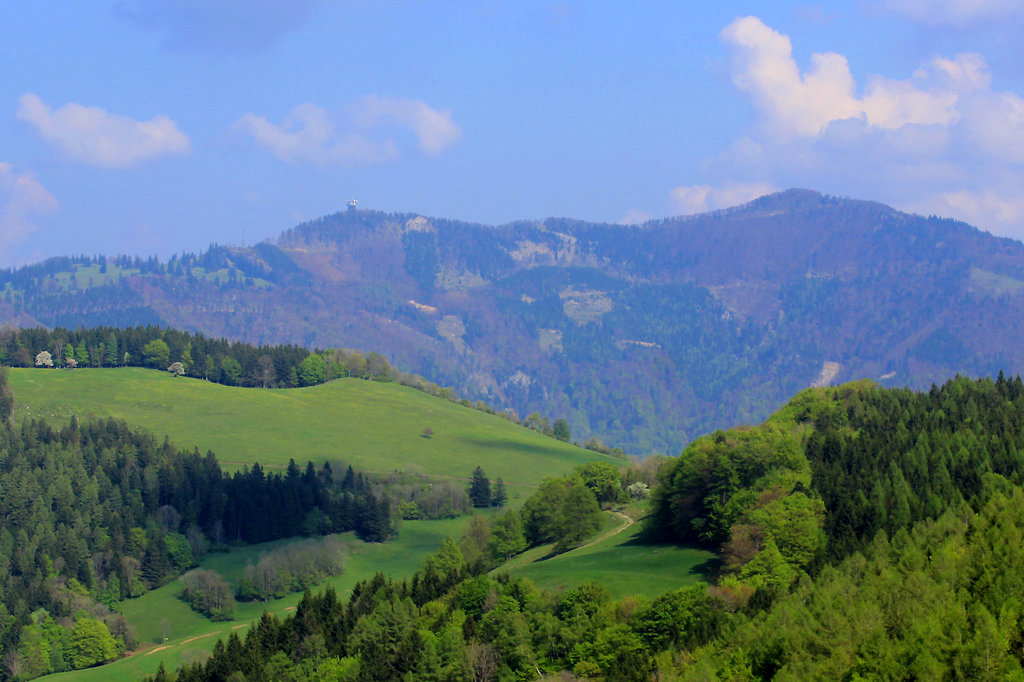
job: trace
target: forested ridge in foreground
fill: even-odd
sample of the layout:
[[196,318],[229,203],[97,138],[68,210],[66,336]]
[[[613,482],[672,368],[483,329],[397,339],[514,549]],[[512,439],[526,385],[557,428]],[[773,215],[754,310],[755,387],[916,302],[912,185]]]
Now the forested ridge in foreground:
[[925,393],[881,389],[868,382],[803,392],[761,426],[714,433],[697,441],[664,469],[649,523],[650,533],[692,539],[721,548],[722,568],[715,585],[674,590],[655,598],[613,597],[592,581],[561,595],[542,594],[528,580],[476,573],[453,544],[447,542],[411,581],[395,582],[380,576],[359,586],[345,604],[331,592],[306,595],[294,615],[282,620],[266,614],[243,638],[233,634],[206,662],[158,673],[156,679],[199,680],[413,679],[422,680],[533,678],[562,670],[587,679],[1020,679],[1024,674],[1024,575],[1015,569],[1024,561],[1024,388],[1019,378],[956,379]]

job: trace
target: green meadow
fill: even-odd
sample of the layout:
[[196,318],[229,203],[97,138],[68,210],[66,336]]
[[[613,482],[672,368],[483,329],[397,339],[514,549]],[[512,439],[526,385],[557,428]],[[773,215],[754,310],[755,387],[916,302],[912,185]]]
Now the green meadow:
[[[298,463],[332,461],[375,473],[402,472],[465,481],[479,464],[492,481],[501,476],[513,493],[526,492],[546,477],[563,474],[582,463],[602,459],[618,464],[619,460],[559,441],[491,415],[391,383],[343,379],[308,388],[286,389],[261,389],[230,387],[158,371],[135,368],[59,370],[11,369],[10,381],[17,403],[17,417],[57,418],[116,417],[170,439],[178,448],[212,450],[226,471],[257,463],[269,468],[281,468],[293,457]],[[429,439],[422,435],[427,427],[434,433]]]
[[594,579],[603,584],[615,596],[636,594],[652,597],[667,591],[707,580],[717,557],[715,553],[694,547],[645,543],[640,537],[638,524],[629,524],[622,516],[607,514],[602,529],[594,540],[580,548],[560,555],[551,555],[552,544],[533,548],[495,569],[495,573],[506,572],[514,576],[529,578],[541,589],[557,592],[572,589],[587,580]]
[[[297,593],[274,601],[236,604],[234,621],[213,622],[197,614],[175,596],[182,589],[178,579],[139,598],[122,602],[121,611],[136,629],[140,644],[134,655],[104,666],[54,675],[46,679],[101,681],[117,682],[140,679],[144,676],[155,673],[162,659],[168,671],[193,661],[205,659],[218,639],[227,638],[233,629],[242,637],[250,623],[258,619],[264,611],[286,616],[302,596]],[[341,535],[347,551],[344,573],[322,583],[317,589],[332,585],[344,600],[358,580],[371,578],[378,571],[397,579],[410,577],[426,556],[436,551],[447,534],[458,538],[468,517],[441,521],[417,521],[404,523],[397,539],[384,543],[365,544],[349,534]],[[258,561],[260,554],[301,539],[291,539],[237,549],[227,553],[208,555],[201,567],[220,571],[233,586],[248,563]]]

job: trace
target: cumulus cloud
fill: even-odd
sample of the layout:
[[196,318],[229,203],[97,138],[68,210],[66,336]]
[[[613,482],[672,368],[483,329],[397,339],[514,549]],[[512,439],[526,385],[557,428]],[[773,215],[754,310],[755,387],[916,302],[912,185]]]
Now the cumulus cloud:
[[761,182],[748,184],[728,184],[717,187],[709,185],[701,185],[679,186],[670,191],[670,200],[675,211],[682,214],[692,214],[721,209],[745,203],[764,195],[777,191],[776,187],[768,183]]
[[27,171],[16,172],[12,164],[0,161],[0,247],[7,248],[25,241],[36,228],[34,221],[37,217],[51,212],[57,209],[59,205],[56,199],[43,187],[32,173]]
[[268,149],[279,158],[290,163],[303,161],[321,164],[356,164],[377,163],[397,157],[401,152],[395,133],[411,132],[416,139],[419,151],[436,156],[459,140],[461,133],[459,126],[453,122],[450,111],[437,111],[421,101],[368,95],[348,105],[335,116],[316,104],[306,103],[294,108],[281,124],[273,124],[264,117],[249,113],[235,122],[233,129],[250,136],[260,145]]
[[959,219],[974,225],[982,226],[1015,225],[1024,222],[1024,197],[1019,194],[1006,195],[990,188],[978,191],[962,190],[940,193],[908,205],[906,209],[923,214],[932,214]]
[[1019,13],[1024,10],[1024,0],[887,0],[883,3],[887,9],[921,22],[933,25],[944,24],[958,26],[1005,17],[1019,17]]
[[704,166],[709,184],[679,187],[672,191],[672,201],[680,211],[701,211],[725,204],[712,190],[732,178],[755,178],[776,186],[815,187],[831,193],[877,199],[906,210],[957,217],[1000,234],[1024,237],[1024,213],[1019,198],[1024,192],[1024,96],[992,90],[993,77],[986,59],[979,53],[930,56],[905,78],[866,77],[860,87],[845,56],[834,53],[813,55],[809,68],[802,72],[793,57],[791,40],[754,17],[739,18],[724,29],[721,36],[733,56],[732,81],[750,98],[758,115],[758,126]]
[[986,152],[994,158],[1017,164],[1024,163],[1024,99],[1014,93],[1004,92],[999,93],[985,92],[965,103],[965,126],[970,137]]
[[859,116],[861,108],[853,95],[854,85],[846,58],[835,53],[816,54],[812,56],[812,68],[802,75],[792,56],[792,44],[788,37],[770,28],[756,17],[749,16],[735,20],[721,32],[723,39],[734,47],[734,62],[733,81],[736,86],[750,93],[756,106],[767,118],[769,124],[779,134],[799,136],[817,135],[830,121]]
[[69,103],[54,111],[32,92],[20,96],[17,116],[34,127],[44,139],[76,161],[102,167],[127,167],[142,161],[171,154],[187,154],[192,150],[189,138],[177,128],[177,124],[167,116],[159,115],[147,121],[139,121],[110,113],[100,108]]
[[756,17],[748,16],[736,20],[724,29],[721,37],[733,47],[733,82],[739,88],[750,93],[755,105],[765,118],[765,125],[775,134],[788,137],[809,137],[822,134],[831,123],[846,119],[859,119],[876,128],[894,129],[909,125],[948,125],[958,120],[957,104],[964,93],[987,87],[990,79],[984,59],[975,53],[960,54],[951,59],[938,57],[925,64],[908,79],[895,80],[878,77],[871,79],[860,97],[846,57],[832,52],[812,55],[810,69],[802,74],[792,55],[792,45],[789,38],[769,27]]
[[461,129],[451,120],[451,111],[438,111],[420,101],[408,99],[394,99],[371,94],[350,105],[349,110],[355,123],[364,130],[372,129],[382,125],[394,124],[412,130],[417,138],[419,149],[426,154],[436,155],[457,142],[461,135]]
[[282,36],[303,24],[316,4],[315,0],[182,0],[124,0],[114,4],[115,12],[138,26],[165,34],[164,46],[169,49],[208,52],[248,52],[264,48]]

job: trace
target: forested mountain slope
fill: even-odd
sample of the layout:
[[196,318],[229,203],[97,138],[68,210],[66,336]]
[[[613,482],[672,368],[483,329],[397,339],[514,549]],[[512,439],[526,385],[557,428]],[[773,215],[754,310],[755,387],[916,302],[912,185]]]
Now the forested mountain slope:
[[894,385],[925,387],[958,371],[974,375],[1024,369],[1024,347],[1016,342],[1024,328],[1024,244],[991,236],[960,222],[908,215],[876,203],[834,198],[792,189],[727,211],[626,226],[553,219],[492,227],[404,214],[349,210],[297,226],[276,241],[249,248],[213,247],[202,255],[156,260],[74,258],[56,259],[0,275],[0,321],[21,325],[159,324],[254,342],[371,349],[387,356],[393,364],[501,408],[567,417],[575,435],[599,437],[633,451],[676,451],[695,436],[733,423],[758,421],[795,392],[811,384],[868,377]]

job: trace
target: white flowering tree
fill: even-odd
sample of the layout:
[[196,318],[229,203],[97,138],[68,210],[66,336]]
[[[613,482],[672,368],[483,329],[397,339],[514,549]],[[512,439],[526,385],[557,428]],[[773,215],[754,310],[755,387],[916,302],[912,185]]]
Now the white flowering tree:
[[53,367],[54,363],[50,352],[43,350],[36,355],[35,360],[35,365],[38,367]]
[[176,377],[181,376],[185,373],[185,369],[183,364],[179,361],[175,361],[168,366],[167,371],[171,373]]

